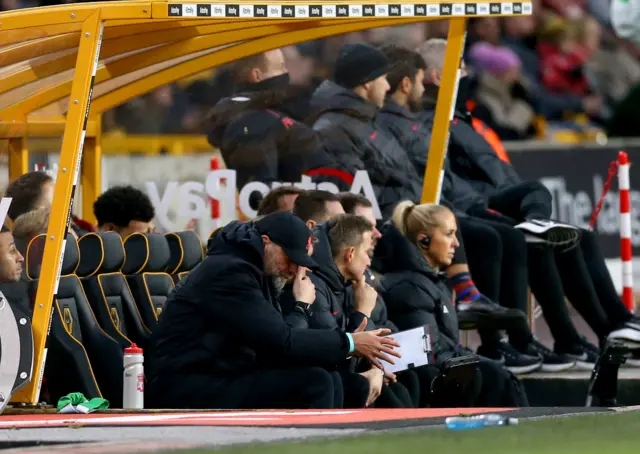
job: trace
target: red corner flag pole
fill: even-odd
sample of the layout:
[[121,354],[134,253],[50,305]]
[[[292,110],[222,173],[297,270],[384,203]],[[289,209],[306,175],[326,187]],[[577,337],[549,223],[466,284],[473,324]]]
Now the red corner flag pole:
[[634,311],[635,305],[633,291],[632,247],[631,230],[630,201],[630,182],[629,171],[630,165],[627,152],[620,151],[618,155],[618,162],[619,166],[618,171],[619,195],[620,217],[620,239],[622,268],[623,302],[629,310]]

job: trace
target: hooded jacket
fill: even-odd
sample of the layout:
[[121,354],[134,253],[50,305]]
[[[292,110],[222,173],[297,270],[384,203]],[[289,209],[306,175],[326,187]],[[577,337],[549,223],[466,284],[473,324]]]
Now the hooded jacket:
[[[420,114],[414,113],[391,100],[387,100],[384,107],[377,117],[377,123],[397,140],[403,148],[407,151],[418,174],[423,177],[426,169],[428,153],[431,139],[431,131],[433,127],[433,111],[426,111]],[[482,206],[484,202],[483,197],[474,190],[468,183],[461,179],[451,171],[449,159],[445,156],[441,196],[445,204],[458,207],[460,211],[456,210],[457,216],[474,206]]]
[[187,376],[191,374],[210,375],[212,388],[235,376],[276,363],[314,365],[321,366],[340,362],[348,356],[349,343],[345,334],[335,330],[292,329],[286,324],[279,306],[273,280],[264,271],[264,246],[260,235],[251,222],[242,223],[235,220],[223,228],[209,241],[207,255],[200,265],[181,281],[169,297],[159,323],[152,336],[153,346],[149,386],[154,387],[154,379],[161,382],[164,376]]
[[401,331],[427,325],[431,332],[434,353],[438,364],[458,355],[459,335],[458,321],[452,291],[448,285],[446,276],[430,268],[418,249],[407,240],[391,223],[387,222],[382,228],[383,237],[377,242],[376,251],[384,267],[384,274],[380,283],[379,290],[387,305],[390,317]]
[[377,113],[377,107],[367,102],[353,92],[330,81],[325,81],[315,92],[311,101],[311,105],[315,120],[313,128],[320,133],[329,153],[337,163],[338,169],[354,175],[357,170],[367,170],[384,219],[390,217],[394,206],[402,200],[419,201],[422,189],[421,181],[407,153],[395,139],[377,127],[374,121]]
[[274,182],[298,182],[306,171],[321,168],[330,168],[335,166],[324,149],[317,133],[299,120],[295,99],[286,89],[280,90],[265,89],[262,83],[246,86],[245,91],[219,101],[213,109],[208,137],[211,144],[220,149],[227,168],[236,170],[237,185],[239,189],[249,182],[257,181],[270,185]]
[[[292,326],[298,328],[325,329],[338,329],[344,332],[353,332],[358,328],[365,316],[359,312],[355,311],[353,295],[350,283],[345,280],[334,262],[328,237],[329,223],[324,223],[313,229],[318,241],[314,246],[313,258],[320,267],[308,276],[316,287],[316,298],[306,318],[299,316],[299,312],[293,312],[287,315],[287,322]],[[285,298],[289,301],[294,300],[290,294]]]

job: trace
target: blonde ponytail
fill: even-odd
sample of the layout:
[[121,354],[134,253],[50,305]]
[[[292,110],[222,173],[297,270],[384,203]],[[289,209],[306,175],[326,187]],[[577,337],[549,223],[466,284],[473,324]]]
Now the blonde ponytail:
[[429,233],[440,225],[440,216],[445,213],[452,213],[446,206],[431,204],[425,204],[417,205],[410,201],[402,201],[395,208],[392,217],[392,221],[395,227],[407,238],[413,243],[417,243],[417,236],[421,233]]

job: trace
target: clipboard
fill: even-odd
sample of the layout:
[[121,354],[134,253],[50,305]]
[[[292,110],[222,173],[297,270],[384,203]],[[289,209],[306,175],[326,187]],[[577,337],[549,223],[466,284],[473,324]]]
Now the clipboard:
[[395,349],[402,354],[402,358],[394,358],[396,364],[392,364],[386,361],[380,360],[385,370],[395,373],[433,363],[431,336],[430,330],[428,326],[422,326],[412,329],[395,333],[384,337],[392,337],[401,345]]

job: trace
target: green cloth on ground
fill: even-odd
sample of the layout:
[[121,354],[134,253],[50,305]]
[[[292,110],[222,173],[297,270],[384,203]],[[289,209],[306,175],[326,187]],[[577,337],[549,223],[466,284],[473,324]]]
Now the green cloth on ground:
[[58,413],[79,413],[86,414],[91,413],[97,410],[105,410],[109,408],[109,402],[102,398],[94,398],[89,400],[81,393],[72,393],[62,397],[58,402],[57,407]]

